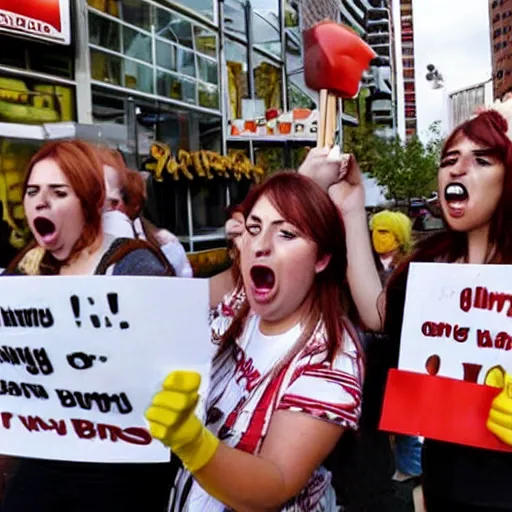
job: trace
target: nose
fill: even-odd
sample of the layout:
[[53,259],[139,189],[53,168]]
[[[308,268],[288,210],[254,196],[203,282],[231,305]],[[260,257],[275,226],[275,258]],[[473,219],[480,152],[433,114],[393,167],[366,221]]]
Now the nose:
[[50,206],[48,198],[46,194],[47,193],[42,192],[38,195],[37,199],[35,209],[36,207],[36,211],[40,211],[48,209]]
[[269,232],[261,232],[254,240],[254,244],[253,248],[255,257],[258,258],[268,257],[271,253],[271,244],[272,234]]
[[457,163],[450,168],[450,177],[455,178],[463,176],[467,173],[467,167],[468,163],[465,158],[460,158]]

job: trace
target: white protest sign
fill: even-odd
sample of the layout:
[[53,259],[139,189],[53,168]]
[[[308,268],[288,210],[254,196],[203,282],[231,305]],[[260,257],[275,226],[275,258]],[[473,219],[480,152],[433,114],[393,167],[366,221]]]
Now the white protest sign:
[[3,277],[0,284],[0,454],[27,457],[75,461],[104,462],[169,462],[169,451],[160,443],[150,438],[143,415],[151,399],[169,372],[176,369],[195,370],[203,374],[203,390],[207,382],[213,349],[208,328],[208,284],[206,280],[153,277]]
[[488,371],[496,365],[512,373],[512,267],[508,265],[471,265],[412,263],[409,272],[400,352],[399,369],[441,376],[483,384]]

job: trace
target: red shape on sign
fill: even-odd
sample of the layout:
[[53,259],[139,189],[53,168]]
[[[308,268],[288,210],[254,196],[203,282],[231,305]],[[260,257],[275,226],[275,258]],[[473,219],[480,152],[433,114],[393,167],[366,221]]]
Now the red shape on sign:
[[458,380],[393,369],[389,371],[380,426],[381,430],[411,435],[420,435],[431,439],[499,451],[512,452],[512,447],[502,442],[485,427],[492,401],[500,393],[502,389]]
[[46,23],[50,25],[60,32],[62,28],[60,5],[60,0],[0,0],[0,9],[17,15],[23,16]]

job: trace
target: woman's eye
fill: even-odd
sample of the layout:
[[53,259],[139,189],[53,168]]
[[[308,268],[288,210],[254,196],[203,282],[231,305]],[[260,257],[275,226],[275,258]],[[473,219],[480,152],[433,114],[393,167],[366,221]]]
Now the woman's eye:
[[26,191],[26,195],[30,197],[32,197],[36,195],[37,191],[33,189],[29,189]]
[[297,235],[296,234],[286,230],[281,230],[280,233],[283,238],[288,239],[292,239],[296,238]]
[[62,191],[57,190],[55,193],[57,197],[62,198],[68,197],[67,196],[67,192],[63,191]]
[[256,235],[260,233],[261,229],[262,228],[258,225],[246,225],[246,228],[250,235]]
[[479,165],[486,166],[490,166],[491,164],[491,162],[482,158],[477,157],[476,160],[476,161]]
[[442,160],[440,164],[440,167],[444,167],[453,165],[456,163],[456,159],[452,158],[449,159],[443,160]]

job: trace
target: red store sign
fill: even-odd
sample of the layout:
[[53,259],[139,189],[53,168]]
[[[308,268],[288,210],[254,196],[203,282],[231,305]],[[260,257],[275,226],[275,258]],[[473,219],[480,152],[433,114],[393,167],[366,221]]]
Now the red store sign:
[[69,0],[0,0],[0,32],[6,32],[44,40],[50,42],[68,45],[71,39],[70,22],[70,9]]

